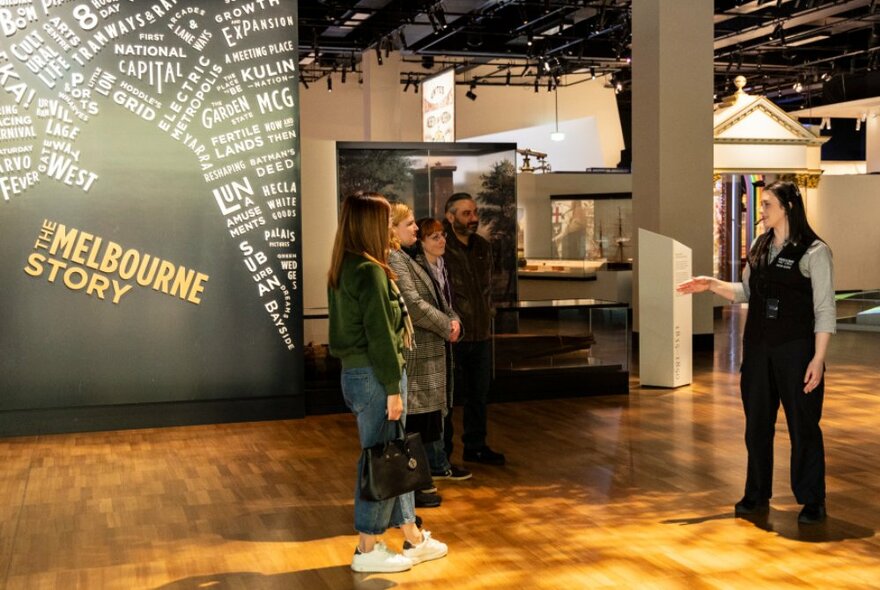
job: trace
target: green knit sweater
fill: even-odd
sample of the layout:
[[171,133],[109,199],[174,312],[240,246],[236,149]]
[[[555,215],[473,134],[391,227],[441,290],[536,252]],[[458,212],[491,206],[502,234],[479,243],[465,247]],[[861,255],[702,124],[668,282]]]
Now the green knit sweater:
[[400,393],[400,383],[404,364],[403,353],[403,328],[401,308],[397,299],[391,295],[388,278],[381,267],[360,256],[347,253],[344,259],[338,289],[328,288],[329,328],[329,345],[330,353],[341,360],[343,369],[371,366],[388,395]]

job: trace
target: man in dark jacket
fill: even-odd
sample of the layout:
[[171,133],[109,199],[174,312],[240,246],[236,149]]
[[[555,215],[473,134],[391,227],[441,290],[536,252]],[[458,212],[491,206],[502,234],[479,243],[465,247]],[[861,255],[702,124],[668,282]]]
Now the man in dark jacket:
[[[460,315],[463,331],[462,339],[453,344],[454,374],[454,395],[464,398],[463,460],[495,465],[504,465],[505,456],[489,448],[486,443],[487,427],[487,401],[492,372],[491,305],[492,252],[490,243],[476,233],[479,225],[477,204],[468,193],[454,193],[446,203],[444,224],[448,237],[444,258],[452,288],[454,310]],[[453,444],[452,413],[450,408],[444,428],[444,433],[447,455],[451,456]]]

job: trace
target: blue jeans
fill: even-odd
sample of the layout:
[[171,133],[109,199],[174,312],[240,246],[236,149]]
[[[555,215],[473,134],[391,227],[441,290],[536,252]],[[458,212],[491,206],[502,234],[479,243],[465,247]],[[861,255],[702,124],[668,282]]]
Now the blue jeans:
[[431,443],[427,443],[425,446],[426,453],[428,458],[431,472],[434,475],[442,474],[452,468],[445,450],[445,445],[442,435],[441,438]]
[[[343,396],[346,403],[356,417],[361,447],[367,448],[394,438],[396,431],[388,422],[386,417],[387,397],[384,386],[377,379],[371,367],[343,369],[341,380]],[[359,458],[355,494],[355,529],[361,533],[371,535],[380,535],[387,529],[415,522],[414,496],[412,492],[387,500],[376,502],[364,500],[359,496],[362,465]],[[406,406],[406,377],[404,373],[401,382],[401,391],[404,404],[404,413],[400,421],[405,420]]]

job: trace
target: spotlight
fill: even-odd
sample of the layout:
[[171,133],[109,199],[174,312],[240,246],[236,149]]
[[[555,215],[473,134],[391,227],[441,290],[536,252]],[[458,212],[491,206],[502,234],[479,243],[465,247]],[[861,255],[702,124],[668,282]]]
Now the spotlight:
[[527,46],[531,47],[533,44],[533,36],[530,34],[528,34],[527,39]]
[[375,49],[378,65],[383,65],[383,61],[380,44],[381,44],[381,40],[380,40],[376,42]]
[[430,55],[423,55],[421,59],[421,66],[425,69],[431,69],[435,66],[434,56]]
[[429,9],[426,13],[434,33],[439,33],[442,29],[432,9]]
[[387,58],[390,54],[393,47],[393,43],[390,36],[389,36],[384,39],[385,49],[385,57]]
[[300,73],[299,79],[300,81],[303,85],[306,90],[308,90],[309,86],[306,77],[305,77],[301,74]]
[[356,65],[357,65],[356,61],[355,54],[353,51],[350,56],[350,68],[353,73],[356,69]]
[[623,90],[623,86],[622,82],[618,81],[615,86],[615,94],[619,94]]
[[436,18],[439,24],[441,29],[446,29],[448,25],[445,16],[445,12],[442,7],[439,3],[434,10]]
[[415,78],[413,84],[414,93],[418,94],[419,92],[419,79],[417,78]]
[[596,74],[595,67],[590,67],[590,71],[591,79],[596,79]]
[[342,65],[341,76],[341,83],[346,83],[347,75],[347,70],[346,65]]
[[534,92],[537,93],[539,92],[539,82],[537,78],[536,78],[534,82]]
[[797,81],[792,87],[794,91],[799,93],[803,91],[803,86],[801,82]]
[[329,72],[327,78],[327,89],[328,93],[333,91],[332,90],[332,76]]
[[825,72],[820,76],[821,80],[826,82],[831,80],[832,76],[830,72]]
[[505,83],[509,86],[511,81],[511,73],[509,69],[508,69],[506,73],[506,79]]
[[476,83],[472,82],[469,89],[466,93],[465,96],[469,99],[473,101],[477,100],[477,96],[474,91],[476,87]]
[[409,88],[412,84],[412,80],[411,76],[408,75],[406,81],[403,91],[405,93]]

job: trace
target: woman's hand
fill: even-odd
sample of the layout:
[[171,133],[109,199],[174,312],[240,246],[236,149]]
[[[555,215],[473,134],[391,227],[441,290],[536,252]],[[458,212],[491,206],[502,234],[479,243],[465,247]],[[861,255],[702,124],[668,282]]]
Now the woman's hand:
[[712,283],[715,279],[707,276],[697,276],[683,282],[676,286],[676,291],[680,294],[688,294],[704,292],[711,289]]
[[403,403],[400,393],[387,396],[387,417],[389,421],[396,421],[401,418],[403,411]]
[[461,335],[461,326],[459,321],[455,320],[451,320],[450,325],[450,342],[457,342]]
[[806,371],[804,379],[805,386],[804,389],[804,393],[808,394],[814,390],[821,382],[824,372],[824,360],[820,358],[814,357],[809,364]]

